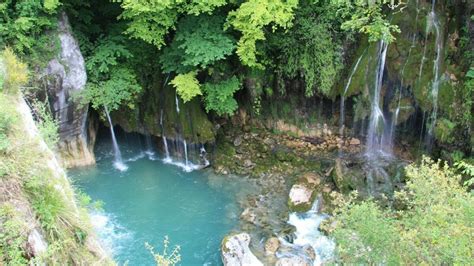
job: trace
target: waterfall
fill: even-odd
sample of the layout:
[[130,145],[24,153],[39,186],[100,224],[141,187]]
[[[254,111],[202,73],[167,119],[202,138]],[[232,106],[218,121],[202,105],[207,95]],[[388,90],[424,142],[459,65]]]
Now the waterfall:
[[183,141],[184,150],[185,158],[185,166],[188,167],[188,158],[187,143],[185,139]]
[[114,167],[120,171],[125,171],[129,168],[123,163],[123,161],[119,147],[116,138],[111,118],[110,117],[109,112],[106,106],[104,106],[104,107],[108,122],[109,122],[110,130],[111,135],[113,144],[114,154],[115,159],[114,160]]
[[171,159],[169,151],[166,136],[165,138],[164,133],[162,137],[163,141],[163,145],[165,152],[165,157],[163,161],[166,163],[171,163],[172,161],[172,159]]
[[334,254],[335,246],[335,242],[319,231],[319,226],[328,216],[320,213],[319,212],[319,200],[316,200],[310,210],[305,213],[298,213],[294,212],[289,214],[289,218],[288,223],[296,227],[295,238],[292,244],[281,238],[280,239],[283,245],[295,249],[297,254],[302,252],[297,252],[308,245],[314,249],[316,256],[313,262],[313,265],[320,265],[332,259]]
[[180,110],[179,107],[179,102],[177,92],[176,92],[175,96],[176,110],[179,115]]
[[155,152],[153,151],[153,147],[150,134],[147,133],[145,137],[146,143],[146,149],[145,153],[148,157],[149,160],[156,160],[155,156]]
[[341,97],[340,112],[340,125],[339,134],[341,137],[343,136],[345,115],[345,97],[350,86],[352,78],[357,69],[360,62],[366,50],[362,53],[362,54],[358,59],[350,75],[346,85],[344,89],[344,91]]
[[428,150],[432,150],[431,149],[433,142],[433,137],[434,131],[436,124],[438,109],[438,96],[440,77],[441,54],[442,52],[442,40],[440,30],[439,20],[435,11],[435,0],[433,0],[432,5],[432,9],[429,15],[429,27],[434,27],[435,33],[435,43],[436,55],[433,67],[434,78],[432,82],[432,86],[431,91],[432,101],[433,105],[431,115],[428,120],[429,126],[426,138],[426,143]]
[[386,130],[386,120],[384,116],[383,112],[380,106],[380,97],[386,57],[387,49],[388,45],[384,41],[380,41],[379,46],[379,54],[375,76],[375,86],[373,92],[371,113],[370,118],[367,136],[367,145],[366,154],[369,158],[380,154],[380,152],[384,153],[384,150],[386,143],[384,131]]

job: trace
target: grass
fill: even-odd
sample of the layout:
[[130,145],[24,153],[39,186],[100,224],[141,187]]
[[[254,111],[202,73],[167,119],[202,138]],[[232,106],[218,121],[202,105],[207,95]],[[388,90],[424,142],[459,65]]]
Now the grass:
[[[70,183],[66,175],[57,162],[51,150],[57,140],[57,127],[48,113],[44,112],[40,120],[36,125],[38,129],[37,133],[31,133],[29,118],[21,115],[19,110],[21,95],[19,89],[10,86],[21,86],[19,73],[14,81],[3,78],[3,86],[0,90],[0,196],[0,253],[0,265],[50,264],[55,265],[88,265],[96,263],[101,259],[101,265],[111,264],[108,258],[100,258],[87,240],[89,236],[93,235],[87,211],[90,201],[82,194],[78,195]],[[34,258],[29,258],[25,251],[28,235],[34,223],[39,224],[40,233],[44,236],[48,246],[47,251]],[[22,64],[9,57],[11,65],[20,66]]]

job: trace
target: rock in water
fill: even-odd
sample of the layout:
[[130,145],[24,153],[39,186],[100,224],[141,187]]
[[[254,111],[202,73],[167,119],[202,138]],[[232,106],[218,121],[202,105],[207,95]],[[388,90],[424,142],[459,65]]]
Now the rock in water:
[[292,187],[289,193],[288,203],[290,211],[305,212],[309,210],[313,204],[314,199],[316,195],[316,188],[320,185],[321,181],[320,177],[314,173],[304,173],[299,179]]
[[48,93],[53,109],[54,118],[59,122],[59,135],[60,139],[58,147],[63,162],[66,167],[70,167],[88,165],[95,163],[95,158],[93,152],[93,145],[95,141],[95,130],[87,130],[93,128],[88,126],[87,122],[88,112],[88,106],[80,106],[72,100],[72,95],[84,89],[87,79],[84,59],[81,53],[77,40],[73,37],[72,32],[67,15],[63,12],[60,16],[58,22],[58,29],[56,34],[60,42],[60,53],[53,59],[49,62],[41,77],[41,79]]
[[278,238],[276,237],[272,237],[268,239],[265,244],[265,250],[266,254],[275,254],[277,250],[278,250],[280,246],[280,242]]
[[289,195],[289,199],[290,201],[293,205],[310,204],[312,193],[313,191],[305,186],[300,184],[295,184],[291,189]]
[[292,257],[287,257],[281,258],[277,261],[275,265],[278,266],[309,266],[311,265],[309,262],[302,258],[298,256],[290,256]]
[[257,257],[253,254],[249,248],[250,239],[251,239],[250,235],[246,233],[239,233],[241,234],[236,234],[225,237],[221,245],[222,259],[224,266],[263,266],[262,262],[259,261]]

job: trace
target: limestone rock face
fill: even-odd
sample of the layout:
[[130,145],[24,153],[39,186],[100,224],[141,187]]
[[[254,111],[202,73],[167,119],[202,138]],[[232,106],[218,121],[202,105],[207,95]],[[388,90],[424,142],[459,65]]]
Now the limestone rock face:
[[89,165],[95,163],[95,158],[93,152],[93,145],[95,141],[95,133],[91,134],[91,130],[94,131],[87,123],[88,113],[88,106],[80,106],[72,100],[72,95],[84,89],[86,84],[87,78],[84,59],[81,53],[77,40],[73,37],[71,28],[66,14],[62,13],[58,21],[58,30],[56,34],[60,42],[60,54],[49,62],[41,77],[41,80],[47,91],[54,116],[57,120],[59,124],[59,134],[60,138],[59,151],[63,164],[67,167],[71,167]]
[[250,235],[246,233],[241,233],[225,237],[221,245],[222,259],[224,266],[263,266],[262,262],[253,254],[249,248],[250,239],[251,239]]

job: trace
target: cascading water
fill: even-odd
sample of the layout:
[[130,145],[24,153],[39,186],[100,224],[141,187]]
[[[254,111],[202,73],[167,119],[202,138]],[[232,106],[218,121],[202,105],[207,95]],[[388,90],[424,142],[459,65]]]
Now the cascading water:
[[345,124],[344,126],[345,114],[345,99],[348,89],[350,86],[352,79],[353,76],[357,69],[360,62],[362,58],[365,53],[365,50],[360,57],[358,59],[350,75],[344,90],[343,94],[341,95],[340,114],[340,122],[339,135],[342,136],[343,136],[344,130]]
[[112,121],[110,117],[109,112],[106,106],[104,106],[105,111],[107,119],[108,120],[111,134],[113,147],[114,151],[114,167],[120,171],[125,171],[129,168],[123,163],[123,161],[119,147],[116,138]]
[[[320,213],[319,212],[319,200],[316,200],[310,210],[305,213],[290,213],[288,223],[296,227],[295,236],[292,244],[283,239],[279,239],[284,245],[296,251],[291,252],[292,254],[296,253],[302,254],[301,249],[308,245],[313,248],[316,256],[313,261],[313,265],[320,265],[332,259],[335,248],[335,242],[319,231],[319,226],[328,216]],[[279,257],[291,256],[291,254],[280,253]]]
[[434,77],[432,83],[431,93],[432,99],[432,111],[430,116],[427,122],[429,127],[427,133],[426,137],[426,141],[427,149],[431,150],[433,142],[433,136],[437,118],[438,108],[438,97],[440,78],[440,72],[442,49],[442,38],[440,30],[439,20],[437,15],[435,11],[435,0],[433,0],[432,5],[432,9],[429,15],[429,21],[428,25],[432,30],[434,27],[435,39],[435,43],[436,55],[433,67],[433,71]]
[[148,159],[152,160],[156,160],[155,155],[155,151],[154,153],[151,139],[151,136],[148,134],[147,133],[145,137],[146,143],[146,149],[145,153],[148,157]]
[[388,45],[384,41],[380,41],[379,46],[379,54],[378,58],[376,71],[375,75],[375,86],[373,91],[371,112],[367,136],[367,142],[366,155],[369,157],[377,157],[380,155],[387,155],[387,150],[385,149],[387,146],[385,133],[386,129],[386,120],[384,116],[383,112],[380,106],[380,98],[386,57],[387,49]]
[[187,144],[186,140],[183,140],[184,151],[185,157],[185,166],[188,167],[188,155]]
[[166,137],[164,135],[162,136],[163,142],[163,146],[165,151],[165,155],[164,162],[167,163],[171,163],[172,161],[172,159],[171,159],[169,151]]
[[179,101],[177,93],[176,92],[175,96],[176,110],[179,115],[180,110],[179,107]]

